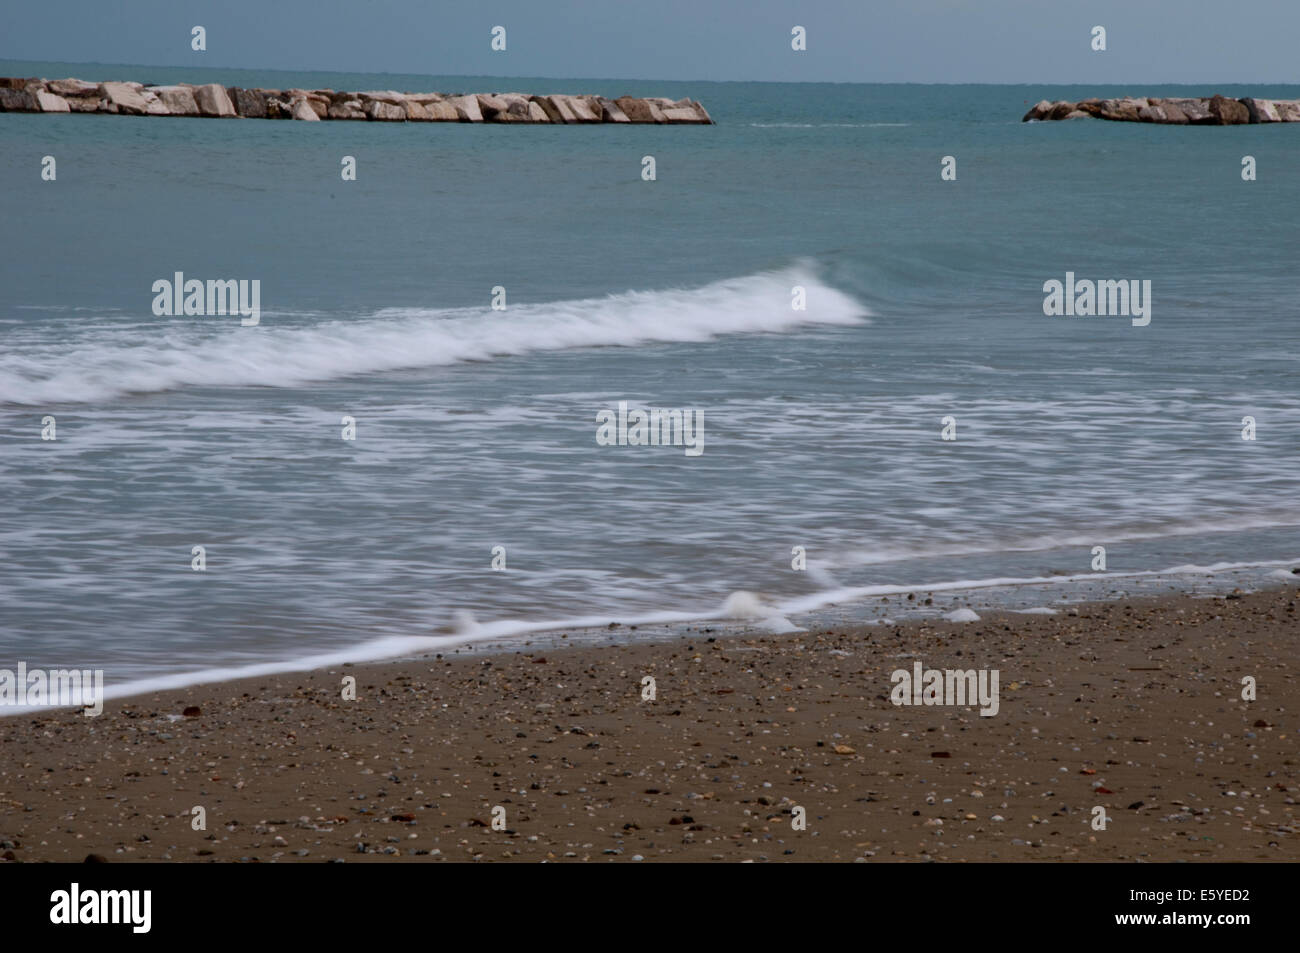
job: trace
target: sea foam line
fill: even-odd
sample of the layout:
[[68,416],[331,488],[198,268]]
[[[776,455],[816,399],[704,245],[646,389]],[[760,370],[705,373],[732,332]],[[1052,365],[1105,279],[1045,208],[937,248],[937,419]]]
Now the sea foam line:
[[[388,636],[345,649],[291,659],[154,676],[106,687],[101,698],[108,700],[248,678],[322,669],[350,663],[366,663],[413,656],[457,646],[563,630],[593,630],[606,628],[612,621],[628,626],[669,625],[704,621],[770,623],[776,632],[794,630],[783,616],[814,611],[838,603],[855,603],[874,597],[920,591],[943,592],[1124,579],[1177,575],[1206,574],[1300,564],[1300,556],[1291,559],[1176,566],[1160,570],[1081,573],[1067,576],[1007,577],[903,585],[888,584],[827,590],[805,596],[788,599],[769,606],[750,594],[733,593],[720,608],[705,611],[661,612],[614,619],[607,615],[594,615],[555,621],[500,620],[481,624],[461,612],[453,634],[430,636]],[[0,716],[53,710],[49,708],[0,706]]]

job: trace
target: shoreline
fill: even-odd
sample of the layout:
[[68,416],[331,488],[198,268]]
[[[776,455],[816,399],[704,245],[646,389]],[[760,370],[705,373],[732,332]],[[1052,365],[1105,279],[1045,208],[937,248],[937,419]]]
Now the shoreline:
[[[944,581],[927,585],[887,584],[819,590],[805,596],[783,599],[775,607],[749,591],[736,591],[715,610],[660,612],[616,618],[614,613],[553,620],[499,619],[480,623],[473,619],[433,629],[429,635],[388,634],[345,648],[325,646],[298,657],[219,665],[135,677],[111,686],[99,696],[104,703],[169,691],[178,691],[263,677],[286,676],[345,665],[369,665],[415,660],[440,652],[503,655],[536,645],[548,647],[605,646],[670,641],[695,629],[724,637],[785,634],[807,628],[922,624],[938,620],[951,611],[970,609],[985,614],[1055,614],[1072,611],[1076,603],[1098,604],[1151,595],[1148,587],[1178,581],[1177,594],[1198,599],[1286,586],[1300,575],[1300,558],[1283,560],[1021,578]],[[60,709],[52,705],[24,706],[0,700],[0,721]]]
[[[1300,693],[1296,586],[1209,598],[1179,595],[1079,604],[1055,616],[991,611],[976,623],[930,620],[719,637],[702,628],[664,641],[520,648],[510,655],[471,651],[257,677],[111,700],[98,718],[50,710],[0,720],[7,762],[0,770],[0,856],[17,861],[146,860],[236,861],[479,860],[899,861],[1174,860],[1292,861],[1300,857],[1295,799],[1300,773],[1294,754]],[[974,706],[894,705],[889,674],[920,661],[926,667],[999,671],[999,713],[984,718]],[[1237,697],[1245,676],[1257,679],[1256,701]],[[342,699],[343,677],[356,678],[356,700]],[[207,830],[193,830],[190,810],[204,808]],[[1105,831],[1089,823],[1097,806],[1109,815]],[[805,808],[807,829],[793,830],[794,808]],[[493,830],[493,808],[504,808],[504,830]],[[645,676],[655,679],[655,699],[643,699]]]

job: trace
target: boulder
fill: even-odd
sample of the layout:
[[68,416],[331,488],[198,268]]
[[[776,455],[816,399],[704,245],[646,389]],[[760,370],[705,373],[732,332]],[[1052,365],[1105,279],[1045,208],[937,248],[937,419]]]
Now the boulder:
[[632,123],[662,123],[667,122],[658,105],[643,99],[625,96],[614,101]]
[[1139,118],[1141,122],[1158,123],[1162,124],[1166,122],[1166,115],[1162,106],[1153,104],[1139,109]]
[[531,101],[542,109],[550,122],[559,124],[569,122],[576,122],[576,117],[572,117],[571,111],[566,107],[562,107],[554,102],[553,97],[543,96],[532,96]]
[[1167,99],[1160,101],[1169,114],[1169,107],[1173,106],[1183,113],[1189,123],[1200,124],[1213,122],[1214,118],[1209,111],[1207,100],[1203,99],[1178,98],[1174,99]]
[[1280,117],[1274,104],[1271,100],[1247,97],[1239,101],[1248,109],[1249,122],[1254,123],[1280,122]]
[[108,105],[115,107],[111,112],[142,115],[147,112],[148,104],[136,89],[132,88],[130,84],[114,82],[100,83],[99,92],[101,100],[107,101]]
[[1274,105],[1279,117],[1279,121],[1286,122],[1300,122],[1300,101],[1291,101],[1275,100]]
[[494,95],[478,94],[477,98],[480,111],[485,121],[496,121],[499,114],[507,112],[509,105],[504,99]]
[[381,102],[401,107],[405,100],[405,94],[396,91],[388,90],[383,91],[365,91],[351,94],[364,102],[373,101]]
[[1110,99],[1102,100],[1099,106],[1099,112],[1100,118],[1115,121],[1140,121],[1139,111],[1143,108],[1149,106],[1148,100],[1128,97],[1120,99]]
[[1100,118],[1100,109],[1102,100],[1097,98],[1091,98],[1079,101],[1076,105],[1076,109],[1086,112],[1089,116]]
[[213,83],[196,87],[193,91],[194,98],[200,112],[204,116],[222,118],[235,118],[237,115],[224,86]]
[[146,115],[172,115],[169,109],[149,87],[141,89],[140,94],[146,102]]
[[328,96],[324,94],[316,92],[308,92],[305,99],[310,108],[316,113],[318,119],[324,119],[328,118],[328,110],[330,103]]
[[1167,124],[1187,124],[1189,120],[1187,115],[1178,104],[1171,100],[1153,99],[1149,101],[1152,108],[1158,108],[1163,118],[1157,121]]
[[328,111],[328,118],[332,120],[366,120],[367,116],[360,100],[353,99],[330,104]]
[[540,105],[534,103],[528,95],[517,93],[504,93],[495,95],[507,104],[508,121],[535,123],[539,122],[548,123],[550,119]]
[[264,102],[266,110],[266,118],[275,119],[292,119],[292,99],[280,90],[255,90],[260,93]]
[[595,104],[595,97],[583,96],[571,96],[567,98],[570,106],[580,123],[597,123],[601,121],[599,107]]
[[596,103],[600,110],[601,122],[629,123],[630,119],[616,103],[604,97],[597,97]]
[[1044,121],[1050,114],[1054,104],[1050,101],[1046,100],[1041,100],[1029,109],[1022,118],[1022,122],[1035,121]]
[[1245,124],[1249,122],[1249,110],[1238,101],[1226,98],[1221,95],[1216,95],[1210,100],[1208,108],[1218,125]]
[[672,123],[701,124],[706,122],[693,107],[673,106],[662,110],[667,122]]
[[404,94],[406,100],[418,103],[426,107],[430,104],[443,102],[445,98],[442,94],[434,92],[426,93],[408,93]]
[[1072,112],[1076,109],[1075,103],[1066,101],[1058,101],[1053,104],[1050,112],[1045,118],[1052,120],[1063,120]]
[[373,121],[396,122],[406,121],[406,111],[402,106],[375,99],[371,99],[365,102],[364,109],[366,115]]
[[70,112],[70,108],[67,102],[63,97],[50,92],[40,91],[33,94],[39,111],[44,112]]
[[402,105],[404,109],[406,120],[416,122],[426,122],[431,121],[432,117],[423,104],[409,99],[404,100]]
[[455,122],[460,121],[460,114],[452,103],[445,101],[427,102],[424,106],[432,121],[446,121]]
[[[267,108],[266,101],[260,90],[232,87],[228,89],[228,94],[238,115],[245,118],[267,118]],[[192,113],[183,113],[187,115],[197,114],[197,105]],[[178,87],[168,87],[172,89],[178,89]]]
[[1072,119],[1089,118],[1093,118],[1091,113],[1083,110],[1076,109],[1072,111],[1067,116],[1063,117],[1068,120]]
[[85,97],[98,96],[99,84],[72,78],[67,79],[54,80],[47,83],[47,89],[51,92],[64,97]]
[[96,97],[70,97],[66,100],[72,112],[94,112],[98,111],[100,104],[100,100]]
[[459,120],[465,122],[482,122],[483,118],[477,98],[473,93],[449,98],[447,101],[457,110]]
[[320,118],[316,111],[305,97],[294,100],[291,110],[291,115],[294,120],[317,122]]
[[[547,98],[561,118],[557,120],[552,116],[552,122],[561,121],[567,123],[594,123],[600,121],[596,112],[594,112],[585,97],[566,95],[553,95]],[[550,115],[551,111],[542,103],[544,110]]]

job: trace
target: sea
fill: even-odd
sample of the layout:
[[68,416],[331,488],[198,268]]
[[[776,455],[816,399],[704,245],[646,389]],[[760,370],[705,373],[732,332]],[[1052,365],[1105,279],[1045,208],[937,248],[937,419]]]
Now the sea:
[[[312,89],[621,94],[698,99],[717,122],[710,126],[562,126],[270,121],[0,114],[0,664],[103,669],[110,695],[316,666],[568,637],[617,645],[674,630],[744,633],[1005,609],[1059,612],[1084,599],[1225,592],[1287,583],[1300,561],[1300,329],[1297,301],[1300,124],[1185,127],[1095,121],[1020,122],[1035,101],[1126,95],[1300,97],[1300,87],[783,84],[307,73],[0,61],[0,75]],[[155,314],[155,282],[185,279],[259,281],[259,323],[228,315]],[[1149,282],[1149,324],[1123,315],[1045,314],[1046,285],[1069,280]],[[636,445],[635,412],[624,439],[597,439],[622,402],[625,411],[681,410],[698,445]]]

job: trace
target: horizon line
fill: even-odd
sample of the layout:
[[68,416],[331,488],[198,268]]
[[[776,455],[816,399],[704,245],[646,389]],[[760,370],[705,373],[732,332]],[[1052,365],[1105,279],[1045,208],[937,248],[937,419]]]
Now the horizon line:
[[[1140,85],[1170,86],[1231,85],[1300,86],[1300,82],[1255,80],[1245,81],[1154,81],[1062,82],[1002,81],[998,82],[970,80],[954,81],[893,80],[771,80],[749,79],[675,79],[663,77],[557,76],[513,74],[440,74],[432,73],[310,68],[221,66],[195,66],[196,69],[235,72],[310,73],[327,73],[384,76],[435,76],[459,79],[493,78],[498,79],[532,79],[562,81],[594,80],[626,82],[663,82],[686,83],[795,85],[912,85],[935,86],[1112,86]],[[96,61],[45,60],[13,58],[0,55],[0,59],[20,63],[57,63],[71,66],[124,67],[151,69],[187,69],[190,65],[113,63]]]

